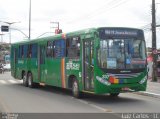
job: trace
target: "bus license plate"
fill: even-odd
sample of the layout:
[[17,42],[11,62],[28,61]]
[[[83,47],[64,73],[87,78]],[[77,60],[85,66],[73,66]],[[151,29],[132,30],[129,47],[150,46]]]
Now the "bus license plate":
[[128,87],[124,87],[120,90],[125,91],[129,91],[129,88]]

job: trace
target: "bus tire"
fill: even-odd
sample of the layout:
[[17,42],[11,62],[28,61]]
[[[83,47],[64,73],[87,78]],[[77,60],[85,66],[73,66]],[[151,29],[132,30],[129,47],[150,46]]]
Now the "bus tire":
[[113,97],[118,97],[119,93],[110,93],[110,96]]
[[28,87],[28,82],[27,77],[25,71],[22,76],[23,84],[25,87]]
[[30,88],[34,88],[34,84],[33,80],[32,73],[28,73],[28,85]]
[[73,80],[72,85],[72,95],[76,98],[80,98],[81,97],[80,94],[79,88],[77,80]]

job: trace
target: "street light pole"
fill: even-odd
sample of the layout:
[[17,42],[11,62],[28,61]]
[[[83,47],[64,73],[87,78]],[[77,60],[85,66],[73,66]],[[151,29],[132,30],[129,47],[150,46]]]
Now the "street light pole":
[[9,44],[11,44],[11,24],[9,24]]
[[20,30],[15,28],[11,28],[12,30],[16,30],[23,34],[28,40],[29,38],[24,32]]
[[12,22],[0,21],[1,22],[5,23],[9,25],[9,42],[11,45],[11,25],[16,23],[20,23],[20,21],[18,22]]
[[31,0],[30,0],[29,5],[29,41],[31,38]]

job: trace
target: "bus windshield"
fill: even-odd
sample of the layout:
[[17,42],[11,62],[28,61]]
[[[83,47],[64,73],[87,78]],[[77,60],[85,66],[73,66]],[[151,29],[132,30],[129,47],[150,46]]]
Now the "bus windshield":
[[146,66],[146,62],[145,41],[140,39],[134,38],[119,38],[121,39],[115,38],[111,38],[113,39],[101,39],[100,42],[100,46],[98,49],[98,63],[101,68],[110,69],[136,69],[145,68]]

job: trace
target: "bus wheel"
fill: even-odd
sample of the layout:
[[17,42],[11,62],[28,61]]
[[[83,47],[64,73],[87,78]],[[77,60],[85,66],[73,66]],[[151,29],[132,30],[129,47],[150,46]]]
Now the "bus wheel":
[[28,75],[28,85],[30,88],[34,88],[34,85],[32,75],[30,72]]
[[26,73],[23,73],[23,78],[22,76],[23,84],[23,85],[27,87],[28,85],[28,81],[26,75]]
[[79,88],[78,84],[76,80],[74,80],[72,84],[72,93],[75,98],[80,98],[80,95]]
[[113,97],[118,97],[119,93],[110,93],[110,96]]

